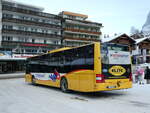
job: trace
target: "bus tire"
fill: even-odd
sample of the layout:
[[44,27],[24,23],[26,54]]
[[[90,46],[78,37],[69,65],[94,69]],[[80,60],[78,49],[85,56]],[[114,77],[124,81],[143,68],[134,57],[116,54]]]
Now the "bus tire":
[[36,85],[36,80],[34,76],[32,76],[32,84],[35,85]]
[[67,93],[68,91],[68,83],[66,78],[62,78],[60,82],[60,87],[62,91],[63,92]]

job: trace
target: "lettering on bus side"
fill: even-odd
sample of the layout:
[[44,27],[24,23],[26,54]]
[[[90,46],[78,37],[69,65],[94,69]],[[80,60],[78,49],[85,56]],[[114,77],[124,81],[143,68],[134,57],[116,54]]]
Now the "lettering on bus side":
[[115,76],[119,76],[123,75],[126,71],[126,69],[124,67],[120,66],[113,66],[109,69],[109,73],[110,73]]

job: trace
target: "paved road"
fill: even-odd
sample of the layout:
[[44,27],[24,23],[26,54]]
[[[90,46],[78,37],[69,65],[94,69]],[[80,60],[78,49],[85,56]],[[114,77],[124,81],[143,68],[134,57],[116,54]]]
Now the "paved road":
[[70,92],[69,94],[63,93],[60,90],[56,88],[47,87],[41,86],[36,86],[26,83],[25,83],[23,78],[19,78],[17,79],[1,79],[0,82],[0,113],[150,113],[150,100],[149,96],[150,92],[150,85],[136,85],[131,89],[122,90],[116,91],[103,92],[95,93],[86,93]]

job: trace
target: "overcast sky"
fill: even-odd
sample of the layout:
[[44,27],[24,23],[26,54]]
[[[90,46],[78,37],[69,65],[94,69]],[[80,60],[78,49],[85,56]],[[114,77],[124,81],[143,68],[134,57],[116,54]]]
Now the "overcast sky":
[[104,27],[102,30],[103,34],[123,33],[125,33],[130,34],[130,30],[132,26],[134,26],[140,30],[141,30],[142,27],[146,20],[148,12],[150,11],[150,0],[14,0],[16,1],[42,7],[45,9],[44,12],[55,14],[57,14],[62,11],[69,11],[84,14],[88,15],[89,18],[87,19],[96,22],[102,23]]

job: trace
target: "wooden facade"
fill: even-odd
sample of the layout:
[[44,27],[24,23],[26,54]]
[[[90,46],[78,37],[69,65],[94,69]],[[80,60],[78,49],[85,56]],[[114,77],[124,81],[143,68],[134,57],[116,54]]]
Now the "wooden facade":
[[136,45],[138,45],[140,49],[150,49],[150,40],[148,39],[146,39],[141,42]]
[[125,44],[129,46],[130,47],[130,51],[132,51],[132,57],[133,63],[137,64],[146,63],[150,63],[150,39],[145,37],[146,38],[142,38],[134,39],[131,37],[125,34],[121,34],[123,35],[116,36],[112,38],[111,36],[109,41],[109,37],[106,42],[121,44]]
[[107,41],[107,42],[119,44],[124,44],[129,46],[130,47],[130,51],[132,51],[135,47],[135,43],[136,41],[126,34],[122,34],[122,35],[115,36],[115,37]]

